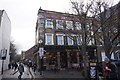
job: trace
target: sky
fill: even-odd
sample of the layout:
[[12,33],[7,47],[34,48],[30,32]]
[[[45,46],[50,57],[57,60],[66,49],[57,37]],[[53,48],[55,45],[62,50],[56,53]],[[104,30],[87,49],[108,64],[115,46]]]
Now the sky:
[[[35,30],[37,18],[37,14],[38,10],[40,7],[45,10],[48,10],[62,12],[68,12],[70,8],[70,0],[0,0],[0,10],[5,10],[7,14],[10,19],[11,23],[11,41],[14,41],[14,45],[15,44],[18,51],[18,54],[20,54],[21,50],[25,51],[32,47],[33,45],[34,47],[35,41]],[[115,5],[119,0],[114,0]]]

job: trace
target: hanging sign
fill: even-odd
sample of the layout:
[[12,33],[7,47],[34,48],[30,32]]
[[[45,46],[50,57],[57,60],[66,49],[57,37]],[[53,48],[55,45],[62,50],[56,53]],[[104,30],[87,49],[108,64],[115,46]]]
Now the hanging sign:
[[5,48],[1,50],[1,56],[2,60],[5,60],[6,58],[7,52],[7,48],[6,50]]
[[44,48],[39,48],[39,56],[42,57],[44,53]]

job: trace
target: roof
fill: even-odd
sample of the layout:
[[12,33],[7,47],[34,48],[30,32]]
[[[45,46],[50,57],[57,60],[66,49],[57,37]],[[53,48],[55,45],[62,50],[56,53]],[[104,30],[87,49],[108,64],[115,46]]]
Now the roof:
[[25,50],[25,55],[33,55],[36,51],[37,53],[38,49],[37,45],[32,46],[30,49],[29,48],[26,52]]

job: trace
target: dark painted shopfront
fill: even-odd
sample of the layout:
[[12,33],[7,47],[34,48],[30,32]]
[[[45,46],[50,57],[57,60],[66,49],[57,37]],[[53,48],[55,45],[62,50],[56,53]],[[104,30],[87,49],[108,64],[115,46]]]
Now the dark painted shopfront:
[[[44,54],[44,66],[45,64],[47,68],[48,67],[49,70],[51,67],[52,66],[57,66],[59,68],[71,68],[77,66],[75,67],[79,67],[79,65],[82,60],[82,56],[83,54],[81,52],[80,45],[79,47],[77,46],[57,46],[48,45],[44,46],[45,53]],[[96,59],[97,56],[96,55],[94,51],[95,51],[96,47],[94,46],[88,46],[87,49],[87,56],[89,60],[92,59],[90,60],[95,59]]]

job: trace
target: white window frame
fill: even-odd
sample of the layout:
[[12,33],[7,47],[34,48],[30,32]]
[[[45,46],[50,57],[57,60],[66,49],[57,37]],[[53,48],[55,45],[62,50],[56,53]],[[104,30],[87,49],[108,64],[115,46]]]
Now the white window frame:
[[68,35],[67,37],[67,41],[68,45],[73,45],[73,39],[71,39]]
[[[64,45],[64,34],[56,34],[57,38],[57,46],[58,45]],[[57,37],[59,36],[63,37],[62,38],[60,42],[60,44],[59,44],[59,40],[58,39],[61,39]]]
[[62,20],[56,20],[56,29],[63,29],[63,27],[64,21]]
[[73,30],[74,29],[73,26],[73,21],[66,21],[66,29],[69,29],[67,30],[72,29]]
[[86,30],[88,30],[89,32],[90,28],[90,24],[86,24]]
[[[53,28],[53,20],[51,19],[46,19],[45,29],[46,28]],[[48,20],[49,21],[51,21],[51,23],[49,23],[51,25],[48,25]]]
[[[80,45],[82,45],[81,41],[82,43],[82,35],[78,35],[80,36],[76,36],[77,40],[77,44]],[[79,39],[78,40],[78,38],[79,38]]]
[[[45,45],[54,45],[53,40],[53,34],[48,33],[46,34],[45,35]],[[48,36],[51,36],[51,42],[52,43],[48,44],[49,40],[48,42]]]
[[81,23],[79,22],[75,22],[75,25],[77,30],[81,30]]

